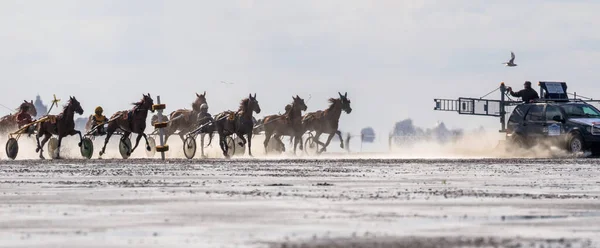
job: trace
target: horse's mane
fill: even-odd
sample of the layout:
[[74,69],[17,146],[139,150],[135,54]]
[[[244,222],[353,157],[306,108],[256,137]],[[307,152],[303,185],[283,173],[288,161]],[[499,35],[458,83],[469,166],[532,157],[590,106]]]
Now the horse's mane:
[[330,104],[329,108],[327,109],[333,109],[336,104],[341,102],[341,99],[330,98],[328,101]]
[[137,107],[141,106],[143,103],[145,99],[146,98],[142,98],[140,101],[132,103],[132,105],[136,106]]
[[246,99],[241,100],[240,105],[238,110],[240,111],[245,110],[246,106],[247,107],[249,100],[250,102],[249,98],[244,98]]

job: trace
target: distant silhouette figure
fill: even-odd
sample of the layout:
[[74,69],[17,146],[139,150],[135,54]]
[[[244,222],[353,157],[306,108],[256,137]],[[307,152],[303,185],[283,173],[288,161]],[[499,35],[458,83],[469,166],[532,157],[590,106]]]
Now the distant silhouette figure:
[[515,58],[515,54],[511,51],[511,58],[508,62],[502,63],[509,67],[514,67],[518,65],[514,63]]

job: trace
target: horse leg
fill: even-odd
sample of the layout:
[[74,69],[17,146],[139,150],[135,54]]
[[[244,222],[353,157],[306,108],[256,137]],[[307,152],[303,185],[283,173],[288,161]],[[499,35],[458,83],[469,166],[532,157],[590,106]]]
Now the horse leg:
[[57,153],[56,159],[61,159],[60,154],[60,149],[63,137],[63,136],[59,134],[58,137],[58,144],[56,149],[56,153]]
[[116,130],[117,126],[113,124],[114,125],[110,125],[110,123],[106,129],[106,136],[105,141],[103,147],[99,153],[99,156],[101,156],[105,153],[105,149],[107,144],[112,136]]
[[200,135],[201,151],[201,156],[202,158],[206,158],[206,156],[204,154],[204,140],[205,134],[203,133],[201,134]]
[[221,148],[222,151],[225,158],[229,158],[228,152],[228,148],[226,142],[226,136],[221,134],[219,134],[219,141]]
[[340,148],[344,149],[344,145],[342,136],[340,131],[338,130],[337,129],[336,133],[338,136],[340,140]]
[[[37,143],[36,153],[40,151],[41,149],[42,151],[42,148],[40,144],[39,137],[41,137],[43,134],[42,130],[43,130],[41,127],[36,135],[36,139]],[[42,125],[42,123],[39,124]]]
[[44,138],[41,142],[40,147],[39,153],[40,152],[39,158],[41,159],[45,159],[43,155],[43,148],[42,148],[51,137],[51,134],[50,133],[46,133],[45,135],[44,133]]
[[269,153],[268,152],[268,144],[270,140],[272,134],[270,133],[272,132],[269,132],[265,131],[265,139],[263,143],[265,151],[265,154]]
[[144,133],[140,133],[140,135],[139,133],[136,139],[136,142],[134,146],[130,151],[130,154],[133,153],[133,152],[137,147],[139,144],[139,142],[143,136],[144,135],[145,137],[145,134]]
[[302,144],[302,140],[301,136],[296,135],[291,137],[294,139],[294,155],[296,155],[296,150],[299,142],[300,144],[300,150],[303,150]]
[[72,135],[70,136],[77,134],[79,135],[80,141],[78,144],[79,147],[83,146],[82,145],[83,137],[81,132],[77,130],[73,130],[69,135]]
[[252,157],[253,157],[251,149],[251,146],[252,134],[253,136],[252,131],[251,131],[247,133],[247,139],[249,156]]
[[280,140],[282,139],[281,136],[283,135],[279,134],[275,134],[273,138],[275,139],[280,146],[280,148],[281,152],[285,152],[285,144]]
[[245,146],[247,142],[244,136],[245,135],[241,133],[237,133],[237,135],[235,135],[241,139],[241,142],[238,142],[238,145],[240,145],[240,147],[244,147]]
[[325,152],[327,147],[330,143],[330,142],[334,136],[335,134],[336,133],[333,133],[329,134],[329,135],[326,142],[321,150],[321,152]]
[[325,146],[325,144],[319,140],[320,136],[323,133],[321,132],[316,132],[314,137],[313,138],[313,142],[317,143],[318,145]]

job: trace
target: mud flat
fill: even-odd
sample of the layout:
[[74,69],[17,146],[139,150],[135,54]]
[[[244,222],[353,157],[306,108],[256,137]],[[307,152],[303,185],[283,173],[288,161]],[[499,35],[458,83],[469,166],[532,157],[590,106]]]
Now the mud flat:
[[0,247],[600,247],[600,159],[557,159],[356,159],[280,160],[276,159],[192,160],[75,160],[41,161],[37,160],[3,161],[0,167]]

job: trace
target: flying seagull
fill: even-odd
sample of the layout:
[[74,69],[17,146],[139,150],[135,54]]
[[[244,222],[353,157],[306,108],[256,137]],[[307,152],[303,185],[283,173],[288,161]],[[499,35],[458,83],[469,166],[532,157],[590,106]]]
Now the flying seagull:
[[515,58],[515,54],[511,51],[511,60],[510,58],[509,62],[502,63],[509,67],[514,67],[518,65],[514,63]]

